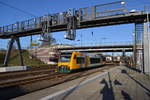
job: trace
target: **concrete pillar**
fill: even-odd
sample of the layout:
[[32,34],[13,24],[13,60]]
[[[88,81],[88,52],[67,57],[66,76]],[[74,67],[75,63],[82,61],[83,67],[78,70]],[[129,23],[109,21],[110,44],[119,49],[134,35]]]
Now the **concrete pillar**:
[[144,72],[144,60],[143,57],[144,59],[143,48],[143,44],[144,46],[143,41],[143,37],[144,29],[143,31],[144,27],[144,24],[142,23],[135,23],[135,36],[134,34],[135,38],[134,53],[134,61],[136,68],[137,69],[143,72]]
[[136,68],[143,72],[143,73],[148,74],[150,75],[150,40],[148,30],[148,24],[145,22],[141,23],[135,23],[135,52],[134,50],[135,58]]
[[144,23],[144,29],[143,33],[144,31],[143,36],[143,42],[144,56],[144,73],[149,74],[150,76],[150,43],[148,31],[148,24],[146,23]]

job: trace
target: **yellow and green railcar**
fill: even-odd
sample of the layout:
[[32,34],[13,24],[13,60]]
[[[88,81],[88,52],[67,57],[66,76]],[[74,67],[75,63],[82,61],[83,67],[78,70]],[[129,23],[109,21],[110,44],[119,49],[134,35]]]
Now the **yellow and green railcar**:
[[58,67],[58,71],[60,72],[67,73],[79,70],[85,68],[89,68],[98,66],[103,65],[103,59],[102,55],[96,55],[87,53],[75,52],[70,52],[72,53],[61,54],[60,58],[59,56]]

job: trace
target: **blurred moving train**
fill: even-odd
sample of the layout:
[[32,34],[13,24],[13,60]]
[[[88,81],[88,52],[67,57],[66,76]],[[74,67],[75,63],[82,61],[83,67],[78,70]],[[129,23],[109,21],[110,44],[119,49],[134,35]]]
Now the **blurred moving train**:
[[101,65],[104,65],[103,60],[104,59],[102,55],[100,54],[83,53],[80,52],[72,52],[68,53],[64,53],[60,55],[58,63],[58,70],[56,71],[60,72],[67,73],[79,70],[79,69],[88,68],[97,67]]

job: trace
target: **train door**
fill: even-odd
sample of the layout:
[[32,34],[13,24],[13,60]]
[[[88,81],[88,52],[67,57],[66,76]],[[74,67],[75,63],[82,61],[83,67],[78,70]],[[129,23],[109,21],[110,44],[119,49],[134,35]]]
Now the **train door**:
[[86,61],[85,57],[82,57],[81,60],[81,68],[84,68],[85,66]]
[[77,59],[77,64],[80,65],[80,68],[84,68],[85,66],[86,60],[84,56],[78,56]]
[[85,56],[85,67],[88,67],[90,60],[89,62],[89,57],[87,56]]

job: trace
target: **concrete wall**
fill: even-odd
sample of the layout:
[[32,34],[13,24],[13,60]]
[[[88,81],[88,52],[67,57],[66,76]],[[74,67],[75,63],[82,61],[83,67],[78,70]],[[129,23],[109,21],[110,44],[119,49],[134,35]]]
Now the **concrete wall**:
[[10,67],[2,67],[0,68],[0,72],[5,72],[16,71],[27,70],[28,69],[27,66],[12,66]]

